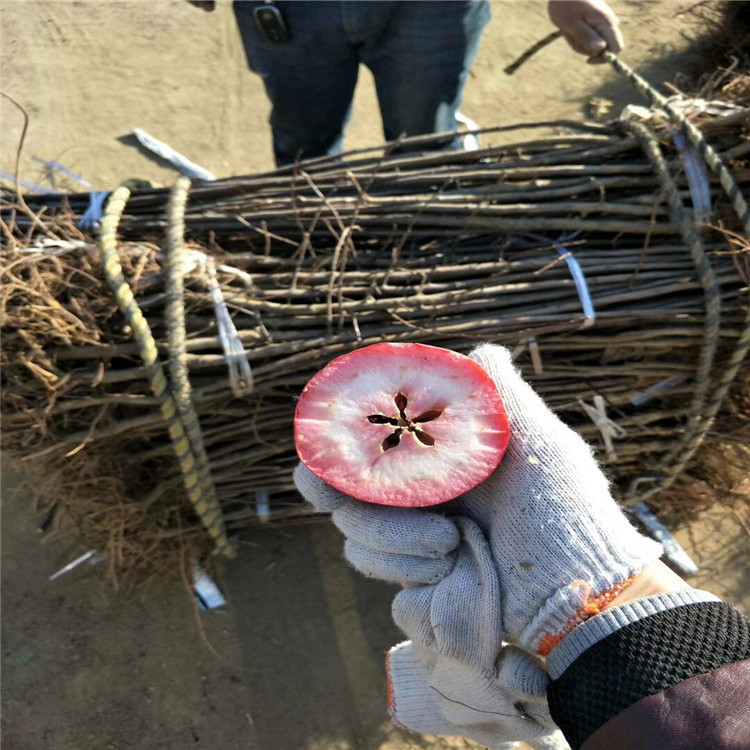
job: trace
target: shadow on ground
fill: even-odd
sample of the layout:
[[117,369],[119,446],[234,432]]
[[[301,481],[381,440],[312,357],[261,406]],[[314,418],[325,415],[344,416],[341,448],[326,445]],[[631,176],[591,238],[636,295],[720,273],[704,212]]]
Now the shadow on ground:
[[341,556],[342,536],[330,524],[314,522],[285,530],[260,530],[244,537],[252,546],[228,567],[226,580],[243,662],[244,678],[252,697],[254,723],[260,748],[380,748],[398,740],[398,748],[446,748],[466,745],[402,734],[388,720],[384,660],[387,649],[404,638],[390,618],[390,604],[398,588],[359,576],[345,564]]

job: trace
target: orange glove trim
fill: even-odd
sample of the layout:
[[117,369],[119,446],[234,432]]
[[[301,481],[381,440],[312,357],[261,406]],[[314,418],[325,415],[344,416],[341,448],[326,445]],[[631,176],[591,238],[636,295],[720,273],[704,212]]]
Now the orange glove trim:
[[561,642],[566,635],[583,622],[591,617],[601,613],[602,609],[631,584],[635,577],[636,574],[591,598],[591,588],[589,583],[583,580],[574,581],[572,586],[583,591],[583,603],[573,616],[567,621],[563,629],[559,633],[546,635],[540,640],[537,650],[538,655],[546,656]]

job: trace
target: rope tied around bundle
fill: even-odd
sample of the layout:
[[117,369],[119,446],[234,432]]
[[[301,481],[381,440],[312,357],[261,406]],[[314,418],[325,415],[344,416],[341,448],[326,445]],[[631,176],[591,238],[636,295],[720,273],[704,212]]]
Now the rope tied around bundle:
[[[642,501],[670,487],[685,469],[706,436],[750,349],[750,299],[746,306],[746,317],[737,344],[710,397],[708,393],[720,331],[721,315],[721,297],[716,276],[705,252],[699,231],[710,216],[711,206],[709,187],[701,164],[694,159],[690,149],[694,148],[714,175],[732,204],[746,237],[750,237],[750,209],[738,185],[717,153],[698,128],[647,81],[611,51],[605,50],[601,56],[620,74],[624,76],[657,111],[680,129],[670,131],[686,172],[695,215],[691,221],[662,153],[656,136],[641,123],[620,118],[621,127],[636,137],[653,168],[668,202],[670,216],[677,226],[691,252],[705,295],[706,320],[695,378],[695,388],[687,425],[682,437],[667,456],[668,467],[661,477],[638,477],[630,484],[630,499]],[[538,42],[504,70],[510,76],[537,52],[561,37],[561,32],[554,32]],[[637,489],[645,483],[652,483],[652,487],[644,492]],[[607,455],[613,452],[605,436]]]
[[715,150],[708,142],[699,129],[674,107],[666,97],[660,93],[647,81],[612,52],[605,50],[602,54],[603,58],[612,65],[615,70],[626,78],[653,107],[663,110],[671,121],[682,129],[688,139],[699,152],[710,169],[716,176],[731,202],[746,235],[750,238],[750,209],[739,187]]
[[184,235],[184,213],[190,181],[180,179],[171,193],[169,207],[169,271],[167,285],[170,356],[170,369],[173,380],[172,391],[165,376],[151,329],[135,299],[133,292],[124,275],[117,251],[117,231],[121,217],[130,195],[130,190],[124,186],[117,188],[108,200],[101,223],[99,251],[106,278],[121,311],[130,326],[135,339],[154,394],[157,398],[178,462],[188,497],[203,526],[212,538],[218,551],[228,558],[236,554],[227,537],[221,510],[211,478],[210,469],[197,418],[190,396],[190,388],[185,360],[185,337],[182,264],[179,257]]
[[[637,138],[659,179],[663,191],[667,198],[671,217],[678,227],[690,251],[704,289],[706,312],[705,330],[695,379],[696,387],[686,428],[681,439],[667,456],[668,468],[659,479],[641,477],[634,480],[630,490],[631,499],[645,500],[670,487],[683,472],[705,438],[750,349],[750,300],[746,300],[745,320],[737,343],[710,397],[708,393],[720,331],[721,315],[721,298],[717,281],[696,226],[686,211],[676,184],[670,173],[656,136],[641,123],[622,119],[621,126]],[[750,209],[738,185],[717,153],[698,128],[649,83],[614,54],[605,50],[603,56],[620,73],[656,108],[660,109],[682,132],[673,133],[675,145],[682,154],[684,148],[679,137],[684,134],[716,177],[731,202],[746,236],[750,239]],[[636,494],[636,488],[645,481],[654,482],[653,488]],[[710,197],[708,206],[702,203],[693,207],[700,214],[710,209]],[[691,194],[696,195],[690,182]]]
[[[750,299],[746,305],[746,314],[739,340],[710,397],[708,391],[719,335],[721,316],[721,298],[716,277],[706,254],[699,234],[700,224],[710,216],[710,192],[700,167],[692,158],[689,147],[695,148],[716,178],[732,204],[746,237],[750,239],[750,208],[738,185],[716,151],[708,142],[700,130],[647,81],[610,50],[604,50],[601,57],[611,64],[615,71],[624,76],[655,109],[680,129],[672,135],[685,169],[694,206],[695,220],[690,220],[655,136],[642,123],[621,119],[621,126],[637,138],[656,173],[668,201],[671,218],[677,225],[690,250],[704,290],[706,305],[705,331],[695,378],[696,387],[686,428],[681,439],[668,455],[667,461],[672,463],[660,478],[640,477],[632,481],[630,491],[631,499],[642,501],[668,488],[683,472],[706,436],[750,349]],[[559,32],[553,32],[530,48],[504,71],[510,76],[532,56],[563,35]],[[638,487],[646,482],[655,484],[650,490],[638,493]]]
[[677,478],[680,472],[674,472],[675,459],[691,441],[694,434],[700,429],[720,333],[721,311],[721,299],[715,273],[705,252],[702,240],[685,208],[677,186],[672,177],[656,136],[641,123],[622,120],[622,127],[636,137],[656,174],[668,204],[671,218],[679,228],[685,243],[689,249],[704,291],[706,315],[703,338],[700,348],[698,365],[695,376],[695,388],[685,432],[682,438],[668,455],[667,462],[673,464],[667,470],[663,479],[653,490],[647,492],[646,496],[666,488]]

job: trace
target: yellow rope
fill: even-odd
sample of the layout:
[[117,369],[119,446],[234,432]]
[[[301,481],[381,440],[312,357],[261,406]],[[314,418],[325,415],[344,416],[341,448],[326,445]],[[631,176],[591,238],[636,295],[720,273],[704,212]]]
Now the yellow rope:
[[229,558],[235,554],[227,538],[220,508],[215,497],[211,498],[205,496],[200,473],[191,445],[174,399],[171,394],[159,359],[157,346],[149,326],[138,305],[131,289],[125,278],[117,251],[117,229],[126,204],[130,196],[130,189],[121,185],[112,194],[107,203],[101,223],[99,250],[106,277],[121,311],[129,323],[136,341],[154,393],[159,400],[161,412],[165,421],[182,474],[188,496],[203,525],[211,536],[220,552]]

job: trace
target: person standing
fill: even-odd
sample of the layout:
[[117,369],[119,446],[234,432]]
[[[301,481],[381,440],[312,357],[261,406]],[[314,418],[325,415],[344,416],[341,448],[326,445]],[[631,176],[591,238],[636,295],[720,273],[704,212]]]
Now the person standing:
[[[340,153],[361,63],[373,72],[386,141],[392,141],[400,137],[456,131],[458,127],[456,116],[468,74],[478,52],[482,34],[491,16],[490,0],[318,0],[266,2],[235,0],[234,10],[249,67],[262,78],[272,106],[270,120],[276,166],[284,166],[297,160]],[[623,45],[616,16],[603,0],[549,0],[549,15],[575,50],[593,59],[606,48],[618,53]],[[461,148],[461,140],[452,136],[432,148]],[[213,0],[189,0],[209,12],[214,6]]]

